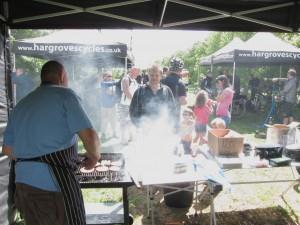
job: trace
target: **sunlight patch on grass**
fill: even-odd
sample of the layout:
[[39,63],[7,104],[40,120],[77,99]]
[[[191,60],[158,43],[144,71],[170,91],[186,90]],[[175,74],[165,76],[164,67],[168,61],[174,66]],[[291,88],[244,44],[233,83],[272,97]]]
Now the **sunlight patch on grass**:
[[104,188],[98,189],[94,188],[96,189],[82,189],[83,197],[85,202],[93,203],[106,202],[118,202],[122,201],[122,189],[120,188]]

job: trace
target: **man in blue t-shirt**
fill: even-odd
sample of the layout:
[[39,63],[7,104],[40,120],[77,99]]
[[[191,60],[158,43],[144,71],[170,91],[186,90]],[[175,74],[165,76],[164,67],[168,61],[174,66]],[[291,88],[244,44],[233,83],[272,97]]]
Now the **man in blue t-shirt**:
[[86,159],[83,164],[88,169],[93,168],[100,158],[100,141],[91,123],[81,105],[79,98],[71,89],[67,88],[67,76],[63,65],[55,61],[50,61],[43,65],[41,72],[41,85],[36,89],[25,97],[17,104],[10,115],[6,130],[4,136],[3,153],[15,160],[16,206],[23,215],[27,225],[39,224],[52,225],[78,225],[85,224],[85,215],[80,187],[75,177],[74,170],[76,166],[77,155],[76,154],[77,134],[81,140],[86,150]]
[[101,132],[101,138],[104,139],[108,137],[108,133],[107,129],[110,124],[110,126],[112,131],[113,137],[117,137],[116,124],[116,108],[117,98],[115,88],[116,90],[115,84],[116,86],[117,81],[113,81],[112,78],[112,73],[106,71],[103,75],[103,80],[101,83],[101,118],[102,124],[101,122],[102,127]]

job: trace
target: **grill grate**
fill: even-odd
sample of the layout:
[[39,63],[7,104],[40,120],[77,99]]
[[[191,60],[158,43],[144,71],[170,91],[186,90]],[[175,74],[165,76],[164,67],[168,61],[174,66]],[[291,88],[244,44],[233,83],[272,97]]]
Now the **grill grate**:
[[[130,182],[131,184],[131,179],[129,175],[125,169],[125,162],[122,154],[112,153],[106,153],[101,155],[101,159],[99,162],[99,164],[92,172],[84,173],[81,172],[82,166],[79,166],[79,167],[76,172],[76,175],[78,179],[81,184],[104,184],[117,183]],[[107,166],[107,171],[97,171],[96,168],[103,167],[103,166]],[[82,160],[85,159],[81,156],[78,157]]]

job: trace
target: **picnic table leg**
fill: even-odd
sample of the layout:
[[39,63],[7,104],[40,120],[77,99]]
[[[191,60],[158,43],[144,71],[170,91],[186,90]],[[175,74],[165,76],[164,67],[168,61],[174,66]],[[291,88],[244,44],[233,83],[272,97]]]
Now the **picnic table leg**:
[[209,205],[211,205],[210,214],[210,225],[217,225],[216,220],[215,212],[214,203],[214,185],[210,182],[208,183],[209,187],[209,191],[211,204]]
[[147,197],[146,195],[147,207],[147,218],[150,218],[150,188],[148,185],[147,188],[146,193]]
[[[147,188],[147,218],[150,218],[151,220],[151,224],[154,225],[154,215],[153,202],[154,198],[153,193],[153,189],[151,185],[148,185]],[[151,216],[150,214],[151,212]]]
[[[197,198],[198,194],[198,184],[199,186],[198,181],[195,182],[196,187],[195,192],[195,199],[196,197],[195,202],[196,207],[198,203],[198,196]],[[197,211],[196,212],[197,214]]]
[[150,194],[149,198],[150,196],[150,203],[151,217],[151,224],[154,225],[155,225],[154,218],[154,211],[153,202],[154,198],[153,193],[153,188],[154,187],[150,186],[150,191],[149,196]]

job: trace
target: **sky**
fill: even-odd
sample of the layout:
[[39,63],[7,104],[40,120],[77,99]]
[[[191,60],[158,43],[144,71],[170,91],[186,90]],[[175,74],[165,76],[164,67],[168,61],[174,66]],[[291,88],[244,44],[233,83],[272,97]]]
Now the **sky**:
[[132,43],[132,49],[133,55],[135,59],[135,65],[141,68],[145,68],[151,66],[156,60],[160,60],[164,57],[169,56],[179,50],[185,50],[191,48],[194,43],[201,41],[203,41],[208,37],[209,33],[208,31],[196,31],[164,30],[102,30],[102,32],[113,36],[117,36],[119,40],[124,40],[125,43]]

